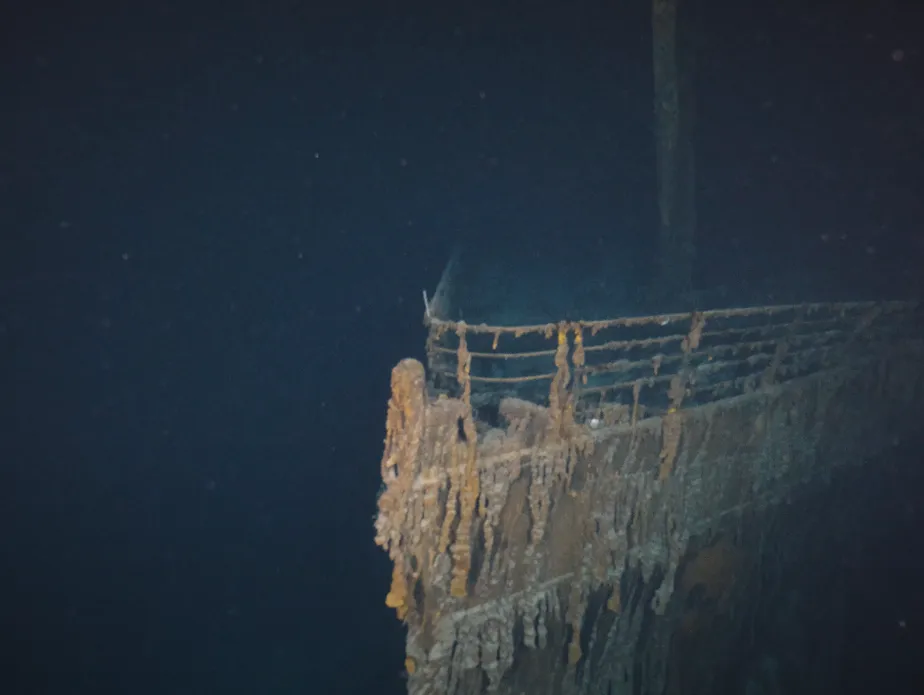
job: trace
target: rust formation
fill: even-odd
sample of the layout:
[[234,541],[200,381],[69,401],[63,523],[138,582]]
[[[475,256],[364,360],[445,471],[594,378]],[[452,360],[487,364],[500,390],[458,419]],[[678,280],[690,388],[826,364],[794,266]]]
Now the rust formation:
[[393,369],[381,472],[384,484],[375,525],[377,543],[389,553],[394,569],[386,602],[406,624],[408,691],[417,695],[681,692],[678,683],[709,679],[696,671],[705,634],[720,627],[730,635],[745,631],[749,613],[738,609],[742,595],[765,582],[767,558],[785,562],[779,550],[769,553],[775,531],[788,523],[779,511],[822,481],[880,451],[898,434],[918,424],[923,399],[921,313],[913,302],[790,305],[528,326],[469,325],[428,316],[427,366],[408,358]]

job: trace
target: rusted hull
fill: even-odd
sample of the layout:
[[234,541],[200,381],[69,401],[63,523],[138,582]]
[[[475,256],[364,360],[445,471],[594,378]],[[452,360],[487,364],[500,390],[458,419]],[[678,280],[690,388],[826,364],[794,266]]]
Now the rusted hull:
[[[436,393],[422,363],[405,359],[393,372],[376,541],[390,553],[395,569],[387,602],[408,625],[407,664],[409,693],[448,695],[494,692],[517,694],[680,692],[677,683],[694,679],[683,653],[694,653],[698,636],[722,623],[728,635],[740,633],[747,613],[738,608],[744,591],[758,580],[768,544],[785,524],[785,510],[846,470],[886,449],[919,424],[924,395],[921,341],[908,337],[883,349],[853,354],[846,363],[781,383],[766,380],[755,389],[700,405],[668,407],[660,414],[610,420],[575,416],[573,383],[552,383],[553,394],[544,405],[510,397],[501,398],[493,427],[479,421],[471,404],[470,359],[460,356],[458,397]],[[555,362],[573,371],[573,345]]]

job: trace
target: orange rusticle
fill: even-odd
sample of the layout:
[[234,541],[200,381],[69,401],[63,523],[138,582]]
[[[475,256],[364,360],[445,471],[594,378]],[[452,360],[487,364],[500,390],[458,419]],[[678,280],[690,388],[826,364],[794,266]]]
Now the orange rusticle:
[[470,409],[462,421],[466,437],[465,451],[463,460],[462,489],[459,496],[460,518],[452,551],[454,562],[450,591],[453,597],[461,598],[467,595],[469,575],[471,568],[471,529],[480,491],[480,473],[477,461],[477,434]]
[[417,468],[426,408],[425,371],[421,363],[412,359],[405,359],[393,369],[391,382],[392,394],[388,404],[385,447],[381,464],[381,473],[385,488],[378,502],[381,529],[376,541],[395,558],[402,546],[401,531],[405,524],[407,511],[407,498],[410,493]]
[[386,598],[386,606],[395,609],[400,620],[404,619],[408,611],[407,601],[408,597],[408,590],[407,581],[400,563],[396,562],[394,566],[391,588]]

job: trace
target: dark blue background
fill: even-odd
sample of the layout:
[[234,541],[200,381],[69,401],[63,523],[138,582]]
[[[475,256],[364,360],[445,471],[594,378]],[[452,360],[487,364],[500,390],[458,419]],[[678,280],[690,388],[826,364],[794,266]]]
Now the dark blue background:
[[[3,622],[13,639],[7,693],[401,693],[403,630],[383,604],[391,569],[371,539],[389,372],[398,358],[423,355],[421,289],[434,287],[454,241],[477,257],[523,253],[632,254],[647,273],[655,224],[649,5],[625,2],[337,5],[273,1],[255,3],[30,4],[3,18],[0,159],[0,344],[5,412],[0,446]],[[904,294],[915,283],[922,254],[922,14],[912,3],[716,3],[702,10],[699,110],[700,263],[696,282],[703,286],[771,278],[796,264],[853,284],[860,293]]]

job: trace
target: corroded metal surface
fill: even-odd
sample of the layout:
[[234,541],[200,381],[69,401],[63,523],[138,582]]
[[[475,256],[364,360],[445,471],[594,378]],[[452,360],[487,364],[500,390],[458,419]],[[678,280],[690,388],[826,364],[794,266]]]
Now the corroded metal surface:
[[[409,693],[452,694],[494,692],[531,694],[673,692],[687,665],[675,655],[677,644],[734,613],[736,598],[760,563],[766,525],[751,520],[795,500],[802,491],[877,452],[918,421],[924,397],[921,363],[923,351],[915,305],[894,303],[779,307],[521,328],[476,327],[433,322],[430,328],[430,379],[421,363],[405,359],[393,371],[376,538],[395,563],[388,603],[408,625],[407,662]],[[527,347],[554,365],[541,379],[520,381],[522,376],[479,377],[475,360],[488,358],[502,338],[532,334],[555,341],[549,353]],[[546,383],[545,396],[528,399],[497,391],[533,381]],[[608,330],[639,330],[649,332],[624,338],[602,335]],[[489,336],[488,349],[471,349],[472,336]],[[454,335],[452,350],[442,341]]]

